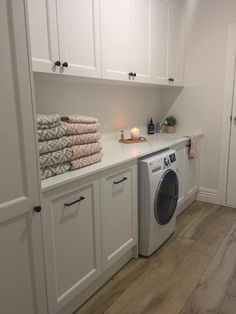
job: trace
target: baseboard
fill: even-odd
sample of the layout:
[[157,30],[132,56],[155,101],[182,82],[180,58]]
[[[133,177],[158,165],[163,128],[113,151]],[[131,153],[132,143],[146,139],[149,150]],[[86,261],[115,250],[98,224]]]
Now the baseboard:
[[197,200],[205,202],[219,205],[220,203],[218,192],[217,190],[212,189],[200,188],[200,189],[197,195]]

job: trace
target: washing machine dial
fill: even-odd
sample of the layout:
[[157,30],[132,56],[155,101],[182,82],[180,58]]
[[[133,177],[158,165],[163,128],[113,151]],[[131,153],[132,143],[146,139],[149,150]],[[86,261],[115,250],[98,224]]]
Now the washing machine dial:
[[170,162],[168,158],[164,158],[164,163],[167,168],[170,164]]

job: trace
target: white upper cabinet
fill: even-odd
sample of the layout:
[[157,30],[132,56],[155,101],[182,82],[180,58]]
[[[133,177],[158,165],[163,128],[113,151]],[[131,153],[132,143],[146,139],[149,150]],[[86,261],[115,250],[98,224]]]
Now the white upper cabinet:
[[126,81],[129,80],[129,74],[131,71],[130,59],[131,57],[131,26],[130,14],[131,10],[131,0],[100,0],[101,20],[101,36],[102,58],[102,78]]
[[170,10],[168,3],[160,0],[152,0],[152,17],[151,15],[152,23],[152,35],[151,39],[152,47],[152,78],[154,83],[167,84],[169,77],[169,44],[170,40],[169,36]]
[[183,85],[184,45],[184,12],[179,8],[169,4],[168,0],[33,0],[28,0],[29,23],[33,61],[33,70],[36,71],[78,76],[137,82],[168,85]]
[[99,9],[99,0],[57,0],[58,30],[60,54],[60,60],[62,64],[61,71],[64,74],[79,76],[92,77],[98,78],[101,77],[100,30]]
[[56,1],[38,0],[28,0],[28,19],[30,36],[32,60],[33,70],[39,72],[46,72],[50,73],[55,72],[59,73],[59,67],[55,66],[55,63],[60,61],[58,43],[57,28]]
[[33,62],[33,70],[41,72],[58,73],[79,76],[101,78],[101,58],[100,35],[99,0],[28,0],[29,24],[31,44],[31,50]]
[[147,83],[151,81],[151,8],[151,0],[132,0],[131,21],[131,35],[132,33],[131,42],[131,67],[136,82],[147,82]]
[[183,10],[177,7],[172,6],[170,10],[170,41],[169,64],[169,78],[174,79],[174,84],[178,85],[182,85],[184,81],[184,49],[185,27],[185,18]]

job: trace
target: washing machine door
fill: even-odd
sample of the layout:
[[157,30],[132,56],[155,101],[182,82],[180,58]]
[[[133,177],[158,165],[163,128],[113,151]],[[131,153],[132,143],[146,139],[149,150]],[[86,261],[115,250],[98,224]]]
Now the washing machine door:
[[178,193],[179,187],[178,178],[175,172],[174,171],[169,169],[163,175],[157,188],[155,196],[154,205],[154,211],[156,219],[159,224],[164,225],[168,223],[172,218],[175,212],[177,206],[178,198]]

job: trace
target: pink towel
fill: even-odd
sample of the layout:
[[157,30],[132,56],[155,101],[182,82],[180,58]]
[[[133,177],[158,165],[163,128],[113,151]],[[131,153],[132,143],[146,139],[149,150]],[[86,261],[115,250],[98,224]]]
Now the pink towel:
[[91,117],[82,115],[72,114],[74,115],[70,115],[61,117],[61,120],[65,122],[72,123],[83,123],[87,124],[96,123],[98,122],[98,119]]
[[76,145],[71,147],[70,149],[72,150],[73,154],[72,160],[77,159],[81,157],[91,155],[100,152],[102,148],[102,144],[98,142],[99,143],[95,143],[80,145]]
[[73,170],[87,166],[98,162],[101,161],[102,157],[102,153],[100,151],[99,153],[93,154],[89,156],[82,157],[71,161],[71,169],[69,170]]
[[94,133],[98,131],[100,126],[99,123],[94,123],[88,124],[84,123],[66,123],[68,129],[67,130],[67,135],[85,134],[90,133]]
[[199,140],[197,136],[188,136],[189,140],[190,138],[189,145],[190,145],[189,149],[189,153],[188,155],[189,159],[194,159],[198,157],[199,155]]
[[97,133],[92,133],[77,135],[72,135],[67,137],[69,141],[69,146],[84,144],[95,143],[99,141],[101,137],[99,133],[95,132]]

